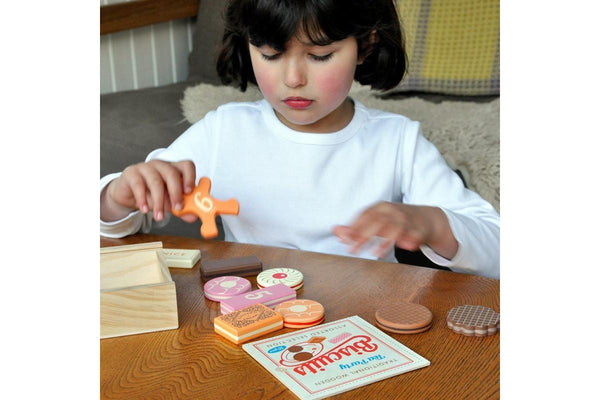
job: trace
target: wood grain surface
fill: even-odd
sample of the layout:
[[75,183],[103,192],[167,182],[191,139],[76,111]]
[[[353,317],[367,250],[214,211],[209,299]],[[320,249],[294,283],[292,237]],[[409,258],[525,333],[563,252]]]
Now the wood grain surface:
[[[500,312],[499,281],[475,276],[406,265],[277,248],[180,237],[152,235],[136,235],[121,239],[101,238],[100,245],[105,246],[161,241],[164,248],[200,249],[204,260],[256,255],[264,264],[264,268],[287,267],[298,269],[304,274],[304,287],[297,292],[298,298],[316,300],[325,306],[325,323],[356,314],[374,325],[375,310],[388,301],[402,301],[419,303],[429,308],[434,316],[432,329],[413,335],[390,334],[393,338],[431,361],[430,366],[365,386],[333,397],[337,399],[491,399],[500,397],[500,334],[486,337],[469,337],[457,334],[446,327],[445,317],[452,307],[465,304],[484,305]],[[198,263],[191,269],[169,269],[176,284],[179,329],[100,340],[100,386],[102,399],[295,399],[293,394],[238,346],[214,333],[213,320],[219,314],[219,303],[205,299]],[[289,327],[262,337],[270,337],[293,331]],[[255,289],[256,278],[248,277]]]
[[100,34],[102,35],[135,28],[176,19],[195,16],[198,11],[198,0],[133,0],[133,1],[117,3],[100,7]]

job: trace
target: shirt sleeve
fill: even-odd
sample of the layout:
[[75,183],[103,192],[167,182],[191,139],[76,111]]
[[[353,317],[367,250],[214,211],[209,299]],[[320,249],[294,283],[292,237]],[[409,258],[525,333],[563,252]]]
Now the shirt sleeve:
[[154,159],[158,159],[169,162],[176,162],[185,160],[189,160],[194,163],[196,171],[196,184],[202,176],[211,176],[216,167],[218,146],[220,127],[220,113],[216,110],[207,113],[204,118],[194,124],[183,133],[167,148],[156,149],[147,156],[146,162]]
[[438,207],[446,214],[451,229],[458,243],[458,251],[451,261],[435,253],[429,246],[422,246],[421,250],[430,260],[439,265],[448,267],[453,271],[480,275],[499,279],[499,241],[500,235],[499,216],[494,207],[473,191],[466,188],[459,177],[448,165],[435,146],[424,137],[419,123],[409,121],[403,147],[402,170],[397,172],[401,175],[402,198],[404,203]]
[[[170,219],[170,214],[166,213],[164,218],[159,222],[153,220],[152,213],[143,214],[138,210],[131,212],[131,213],[120,220],[107,222],[100,220],[100,235],[104,237],[113,238],[120,238],[140,232],[147,233],[150,231],[153,226],[160,227],[166,225]],[[114,173],[103,177],[100,181],[100,194],[108,184],[113,180],[119,177],[122,173]]]
[[[218,120],[216,111],[210,111],[204,118],[193,125],[184,132],[167,148],[154,149],[146,158],[146,162],[155,159],[171,162],[190,160],[196,165],[196,181],[214,167],[214,157],[210,157],[214,152],[209,150],[215,147],[215,138],[209,132],[218,132]],[[100,220],[100,234],[105,237],[120,238],[140,232],[147,233],[154,227],[161,227],[167,224],[171,218],[171,213],[166,213],[162,221],[154,221],[152,213],[143,214],[139,211],[135,211],[120,220],[108,222]],[[103,177],[100,181],[100,193],[113,180],[119,177],[122,173],[114,173]]]

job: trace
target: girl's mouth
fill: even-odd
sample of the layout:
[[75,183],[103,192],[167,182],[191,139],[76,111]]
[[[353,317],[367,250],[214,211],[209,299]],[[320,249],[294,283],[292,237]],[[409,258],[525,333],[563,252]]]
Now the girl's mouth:
[[309,107],[312,103],[314,101],[300,97],[289,97],[283,100],[283,102],[289,107],[293,109],[303,109]]

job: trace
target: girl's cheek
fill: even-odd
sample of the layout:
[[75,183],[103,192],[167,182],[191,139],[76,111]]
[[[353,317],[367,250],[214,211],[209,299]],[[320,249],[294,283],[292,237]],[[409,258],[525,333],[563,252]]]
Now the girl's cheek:
[[266,73],[256,72],[255,70],[255,76],[258,85],[265,98],[269,99],[273,95],[275,91],[275,84],[272,78],[268,79],[270,74]]
[[336,69],[327,74],[320,76],[318,84],[322,91],[329,94],[329,96],[337,98],[337,97],[341,97],[345,98],[352,84],[354,75],[354,71],[349,72],[348,69]]

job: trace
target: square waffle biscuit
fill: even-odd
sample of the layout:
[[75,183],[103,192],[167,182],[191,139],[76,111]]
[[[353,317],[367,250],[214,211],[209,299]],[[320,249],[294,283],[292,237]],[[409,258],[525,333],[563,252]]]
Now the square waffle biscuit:
[[276,312],[263,304],[256,304],[240,310],[227,314],[216,317],[214,321],[215,332],[235,343],[240,344],[268,333],[276,331],[283,328],[283,318],[281,314]]

